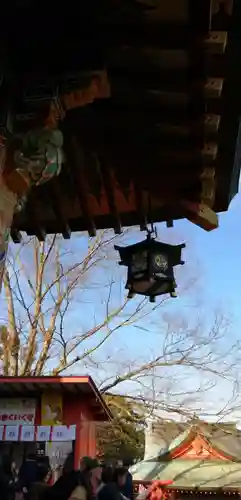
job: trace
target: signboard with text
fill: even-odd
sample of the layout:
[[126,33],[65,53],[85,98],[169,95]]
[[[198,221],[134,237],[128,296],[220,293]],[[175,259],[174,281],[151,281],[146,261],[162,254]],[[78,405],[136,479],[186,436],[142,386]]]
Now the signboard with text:
[[0,441],[10,441],[33,442],[38,442],[39,444],[42,442],[53,442],[55,443],[62,442],[68,443],[76,440],[76,425],[62,426],[53,426],[31,425],[18,425],[0,425]]
[[15,398],[11,399],[4,399],[0,398],[0,425],[34,425],[35,421],[36,407],[36,401],[32,399]]

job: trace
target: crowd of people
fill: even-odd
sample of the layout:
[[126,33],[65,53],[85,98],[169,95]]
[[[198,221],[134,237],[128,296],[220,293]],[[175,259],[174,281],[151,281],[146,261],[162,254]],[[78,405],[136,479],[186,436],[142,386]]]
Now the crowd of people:
[[133,500],[132,476],[128,469],[128,464],[124,463],[120,466],[109,466],[101,465],[98,460],[90,457],[83,457],[80,463],[79,471],[74,469],[74,457],[71,453],[67,458],[63,467],[61,475],[53,485],[51,479],[51,470],[48,457],[42,457],[28,456],[17,473],[15,465],[8,456],[3,456],[0,471],[0,486],[1,500]]

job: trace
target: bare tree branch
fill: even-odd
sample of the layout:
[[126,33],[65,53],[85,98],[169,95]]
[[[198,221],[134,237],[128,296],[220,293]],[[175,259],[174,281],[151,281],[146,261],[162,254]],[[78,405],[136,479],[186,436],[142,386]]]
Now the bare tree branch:
[[9,358],[9,362],[11,373],[16,376],[18,373],[18,355],[19,351],[20,341],[16,325],[14,303],[12,294],[9,274],[6,268],[4,275],[4,284],[8,310],[8,339],[9,347],[8,345]]
[[[32,375],[39,376],[45,374],[59,375],[63,372],[86,369],[99,380],[99,388],[103,394],[122,391],[122,400],[116,399],[116,394],[108,396],[117,410],[127,396],[139,409],[139,418],[142,410],[147,415],[161,412],[169,412],[183,417],[191,413],[201,414],[205,399],[219,382],[229,384],[231,396],[220,408],[220,412],[227,414],[231,407],[235,407],[239,386],[240,346],[237,342],[230,346],[223,342],[232,326],[223,313],[213,314],[214,320],[207,323],[205,315],[194,308],[192,294],[192,319],[186,319],[185,310],[176,314],[174,309],[170,308],[170,300],[164,296],[155,305],[150,305],[146,298],[127,300],[124,295],[122,269],[117,268],[112,256],[112,244],[116,236],[110,236],[108,231],[100,231],[95,239],[78,241],[74,250],[56,236],[47,238],[44,243],[32,238],[24,240],[22,245],[12,247],[4,284],[5,296],[7,307],[3,326],[0,332],[0,350],[1,370],[4,375]],[[145,347],[139,352],[138,346],[130,348],[122,339],[132,335],[134,331],[140,333],[140,339],[145,339]],[[188,286],[196,284],[196,277],[188,276],[186,268],[180,279],[183,292],[189,294]],[[131,411],[127,404],[125,415],[129,418]],[[94,308],[89,305],[94,302]]]

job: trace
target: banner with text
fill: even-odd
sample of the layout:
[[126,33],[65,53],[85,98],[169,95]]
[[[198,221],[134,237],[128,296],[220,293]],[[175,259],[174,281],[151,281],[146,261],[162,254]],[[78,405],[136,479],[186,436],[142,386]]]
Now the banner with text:
[[62,426],[46,426],[38,425],[40,426],[28,425],[20,425],[0,425],[0,441],[8,441],[37,442],[73,442],[76,438],[76,425]]
[[35,421],[36,407],[36,401],[32,399],[14,398],[8,398],[4,399],[0,399],[0,424],[11,425],[34,425]]

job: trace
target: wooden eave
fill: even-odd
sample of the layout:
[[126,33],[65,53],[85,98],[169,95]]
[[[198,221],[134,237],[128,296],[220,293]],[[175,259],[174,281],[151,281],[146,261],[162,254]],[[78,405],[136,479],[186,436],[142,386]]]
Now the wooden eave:
[[50,376],[30,377],[4,377],[0,377],[0,397],[33,397],[40,396],[44,391],[60,392],[71,396],[87,398],[89,404],[93,415],[96,421],[102,422],[107,420],[111,420],[112,416],[111,412],[97,388],[93,380],[90,376],[76,376],[56,377]]
[[[99,228],[113,227],[117,234],[123,226],[139,224],[143,230],[147,221],[170,221],[187,216],[182,202],[187,200],[196,204],[203,200],[202,187],[204,172],[215,171],[215,195],[207,200],[213,210],[219,212],[227,209],[231,198],[238,190],[238,166],[234,164],[239,115],[241,110],[241,72],[237,63],[241,54],[241,36],[239,26],[241,3],[235,2],[232,11],[229,3],[218,2],[214,11],[210,0],[171,0],[167,2],[144,0],[143,4],[151,9],[139,14],[119,16],[114,0],[109,0],[109,13],[95,19],[94,8],[88,22],[81,24],[72,37],[66,28],[66,38],[55,53],[57,59],[63,45],[77,71],[86,71],[86,60],[93,70],[105,66],[111,83],[111,98],[95,101],[92,105],[69,112],[62,124],[65,141],[66,162],[59,177],[40,188],[32,189],[25,210],[15,216],[11,232],[14,242],[19,241],[21,230],[42,240],[47,233],[62,233],[64,238],[69,238],[72,231],[87,230],[92,237]],[[25,56],[25,67],[30,63],[22,42],[22,49],[12,48],[15,76],[27,85],[26,75],[22,74],[15,60]],[[68,57],[63,57],[56,63],[66,77]],[[46,70],[51,61],[41,62],[42,71]],[[103,58],[94,56],[100,45]]]
[[[212,443],[212,440],[199,429],[195,429],[191,428],[189,432],[186,433],[184,439],[173,448],[166,451],[166,453],[161,454],[158,458],[159,461],[168,461],[172,460],[185,458],[185,456],[191,448],[192,444],[197,437],[200,437],[203,442],[207,444],[210,449],[210,454],[216,456],[217,459],[223,458],[225,460],[229,460],[235,462],[241,462],[241,456],[239,457],[225,451],[220,447]],[[204,460],[201,457],[200,460]]]

